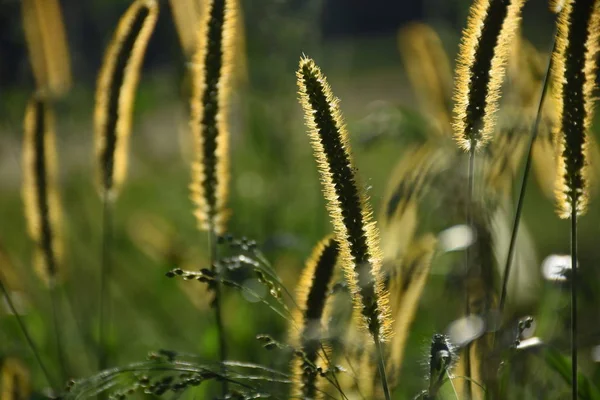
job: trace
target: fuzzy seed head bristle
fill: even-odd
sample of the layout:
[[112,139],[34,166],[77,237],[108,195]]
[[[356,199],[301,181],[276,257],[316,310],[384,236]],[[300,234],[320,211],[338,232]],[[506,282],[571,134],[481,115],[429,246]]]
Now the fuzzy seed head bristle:
[[239,8],[236,0],[209,0],[204,2],[203,18],[199,26],[198,45],[192,66],[191,130],[194,142],[195,157],[192,168],[191,198],[196,208],[195,213],[200,230],[214,229],[217,234],[224,234],[230,213],[226,206],[229,187],[229,111],[236,47]]
[[47,102],[34,96],[30,101],[27,107],[24,122],[23,159],[23,179],[22,194],[29,237],[35,243],[34,262],[36,271],[40,277],[49,287],[65,276],[62,266],[63,249],[62,232],[62,213],[58,191],[55,136],[54,129],[54,115]]
[[557,213],[562,218],[570,218],[572,214],[583,215],[586,211],[589,194],[589,143],[588,132],[592,123],[594,102],[593,94],[597,70],[598,41],[600,37],[600,2],[596,0],[566,0],[558,18],[558,29],[556,39],[556,47],[553,57],[554,73],[556,77],[555,96],[558,113],[558,123],[554,131],[555,141],[557,145],[557,178],[555,186],[555,194],[557,202]]
[[158,2],[154,0],[135,0],[120,19],[118,26],[107,49],[97,83],[94,118],[96,156],[97,160],[97,181],[102,195],[112,199],[116,196],[126,176],[128,151],[135,95],[146,48],[158,17]]
[[563,8],[565,4],[566,0],[549,0],[549,7],[552,12],[557,14],[560,13]]
[[489,141],[494,130],[501,88],[505,73],[505,66],[510,50],[510,45],[516,34],[521,16],[521,11],[525,0],[474,0],[462,38],[456,68],[456,77],[454,119],[454,135],[459,147],[466,151],[480,149]]
[[321,179],[329,213],[340,248],[341,264],[350,288],[355,308],[361,310],[363,327],[367,328],[371,335],[379,341],[384,341],[391,336],[391,319],[388,301],[389,294],[384,287],[381,269],[381,257],[378,231],[366,195],[356,180],[347,132],[339,107],[339,100],[334,97],[326,79],[312,59],[303,56],[297,73],[300,102],[304,111],[305,120]]

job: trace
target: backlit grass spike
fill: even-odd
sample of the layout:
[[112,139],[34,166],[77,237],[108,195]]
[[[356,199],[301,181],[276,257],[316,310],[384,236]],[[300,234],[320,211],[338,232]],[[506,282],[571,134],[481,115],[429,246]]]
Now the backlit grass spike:
[[58,190],[56,152],[54,125],[54,115],[47,101],[34,96],[30,101],[27,107],[24,122],[23,157],[23,181],[22,192],[25,215],[29,235],[35,244],[34,263],[36,271],[43,281],[50,286],[54,285],[63,275],[61,264],[63,253],[62,235],[61,231],[62,215]]
[[322,343],[323,335],[323,324],[322,320],[326,301],[331,288],[331,284],[339,253],[339,247],[333,236],[329,236],[317,244],[306,264],[296,288],[296,301],[298,308],[293,315],[296,326],[292,326],[290,330],[290,342],[293,347],[301,351],[302,355],[296,355],[292,363],[293,384],[292,395],[300,398],[315,399],[322,398],[321,393],[317,391],[316,381],[318,374],[315,368],[324,364],[322,349],[326,347]]
[[464,30],[457,61],[456,74],[454,120],[454,136],[459,146],[467,151],[481,148],[490,140],[495,126],[501,87],[504,79],[506,62],[510,51],[510,46],[518,29],[521,13],[525,0],[475,0],[470,9],[466,30]]
[[203,17],[199,27],[198,44],[192,67],[191,130],[194,142],[195,159],[192,166],[191,198],[196,207],[195,213],[200,230],[210,230],[212,226],[217,235],[225,232],[229,211],[226,206],[228,194],[229,178],[229,110],[236,45],[237,29],[239,25],[237,21],[239,10],[237,0],[208,0],[203,2],[204,8],[202,13]]
[[381,268],[381,254],[379,242],[379,233],[373,218],[366,194],[356,179],[347,131],[338,105],[339,100],[334,97],[325,77],[311,58],[302,57],[297,74],[300,100],[304,112],[306,125],[317,162],[329,213],[340,248],[341,264],[350,288],[355,308],[361,311],[362,317],[361,325],[366,328],[375,339],[381,342],[387,340],[391,335],[391,318],[388,301],[389,295],[384,286]]
[[98,183],[102,193],[114,198],[125,179],[127,168],[129,140],[136,89],[139,80],[143,59],[149,39],[154,28],[158,15],[158,2],[154,0],[135,0],[120,19],[118,26],[106,51],[97,84],[94,120]]
[[598,39],[600,41],[600,2],[596,0],[566,0],[558,19],[558,27],[554,57],[554,72],[556,76],[555,95],[558,112],[558,123],[555,129],[555,141],[558,146],[558,157],[557,178],[555,186],[555,194],[557,201],[557,212],[561,218],[569,218],[574,208],[578,216],[586,212],[589,194],[589,158],[588,151],[589,143],[588,132],[592,123],[594,102],[593,94],[597,70]]

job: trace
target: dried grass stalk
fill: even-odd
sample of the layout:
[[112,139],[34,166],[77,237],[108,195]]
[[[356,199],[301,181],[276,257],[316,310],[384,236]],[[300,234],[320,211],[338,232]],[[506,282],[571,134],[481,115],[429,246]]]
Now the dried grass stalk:
[[22,0],[22,9],[23,25],[33,72],[39,93],[48,97],[57,97],[62,95],[71,87],[71,72],[69,51],[59,0]]
[[314,152],[317,161],[328,209],[340,248],[341,264],[350,288],[355,308],[362,313],[361,325],[378,341],[382,342],[390,339],[392,322],[388,303],[389,295],[384,285],[381,269],[381,257],[379,245],[379,233],[375,224],[372,220],[372,213],[366,195],[356,180],[347,132],[338,106],[339,100],[334,97],[325,77],[311,58],[302,57],[297,74],[300,99]]
[[131,131],[132,116],[136,90],[146,48],[158,16],[158,2],[154,0],[135,0],[120,19],[118,26],[106,51],[102,67],[98,78],[94,119],[98,185],[104,194],[112,198],[116,196],[126,176],[128,156],[129,138]]
[[578,216],[586,212],[589,194],[589,157],[588,153],[589,141],[588,134],[593,116],[593,97],[597,68],[598,43],[600,32],[600,3],[596,0],[565,1],[558,18],[558,27],[554,57],[554,72],[556,76],[555,95],[558,113],[558,123],[554,131],[558,152],[557,179],[555,185],[555,195],[557,202],[557,212],[561,218],[570,218],[573,208]]
[[62,215],[58,190],[56,152],[54,125],[54,115],[47,101],[35,96],[29,102],[26,111],[24,122],[23,161],[23,181],[22,192],[25,216],[29,235],[35,244],[34,263],[36,271],[42,280],[51,287],[65,276],[62,264],[63,250],[62,231],[61,227]]
[[196,207],[195,213],[200,230],[214,230],[216,234],[222,234],[226,229],[226,223],[230,213],[226,207],[229,183],[229,106],[234,63],[238,22],[238,4],[236,0],[208,0],[204,2],[203,19],[199,27],[198,46],[192,67],[191,131],[194,139],[195,157],[192,167],[191,197]]
[[475,0],[471,7],[466,29],[463,33],[456,69],[454,136],[459,146],[466,151],[483,147],[490,139],[493,132],[499,103],[501,86],[504,79],[505,66],[510,50],[510,44],[514,39],[519,23],[524,0]]

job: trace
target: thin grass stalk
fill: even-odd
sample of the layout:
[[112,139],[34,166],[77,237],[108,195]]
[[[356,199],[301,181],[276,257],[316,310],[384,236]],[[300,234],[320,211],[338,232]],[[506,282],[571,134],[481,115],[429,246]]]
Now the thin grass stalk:
[[9,309],[14,316],[21,331],[37,362],[49,386],[54,389],[60,387],[53,380],[41,357],[40,353],[31,336],[26,326],[14,304],[7,289],[3,282],[2,278],[0,276],[0,291],[4,297],[7,305]]
[[[473,215],[472,211],[474,199],[474,182],[475,160],[475,140],[472,140],[469,150],[468,167],[468,192],[466,200],[466,216],[467,224],[473,233],[474,235],[475,229],[473,222]],[[464,349],[465,355],[465,373],[469,378],[471,375],[471,356],[470,352],[471,348],[471,343],[467,343]],[[471,243],[465,250],[465,256],[466,260],[465,267],[465,282],[472,266],[472,260]],[[470,297],[469,290],[465,290],[465,315],[469,316],[471,312],[470,307]],[[471,385],[468,381],[465,386],[467,398],[471,398]]]
[[388,383],[385,366],[385,362],[384,355],[382,347],[381,342],[378,337],[374,339],[376,349],[379,374],[381,378],[382,387],[386,400],[391,400],[391,394]]
[[62,331],[60,325],[62,318],[62,308],[60,305],[60,301],[58,289],[54,284],[50,289],[50,297],[52,312],[52,316],[55,334],[55,341],[57,354],[61,373],[61,381],[65,381],[68,377],[67,366],[63,344],[62,335]]
[[577,281],[577,208],[572,206],[571,215],[571,340],[572,384],[572,400],[578,400],[578,376],[577,351],[578,347],[577,338],[577,290],[578,292]]
[[[532,127],[530,137],[526,159],[521,181],[516,210],[514,218],[509,247],[504,270],[500,300],[499,301],[499,313],[498,317],[501,318],[503,313],[507,295],[508,282],[512,265],[518,232],[527,186],[528,178],[532,163],[532,159],[534,144],[537,137],[540,123],[541,123],[545,98],[547,91],[549,85],[552,67],[552,56],[549,57],[547,69],[544,79],[537,110],[536,118]],[[554,53],[556,43],[554,40],[551,55]]]
[[[221,362],[227,361],[227,350],[225,336],[225,332],[222,319],[221,296],[221,286],[219,280],[211,280],[210,286],[214,294],[212,305],[215,311],[215,319],[219,343],[219,354]],[[215,272],[215,266],[218,259],[216,236],[214,226],[211,222],[208,233],[210,263],[212,272]],[[225,396],[228,392],[228,380],[222,380],[222,394]],[[223,365],[223,371],[225,371],[225,367]]]
[[110,331],[110,305],[107,299],[109,292],[109,278],[111,274],[111,257],[112,227],[111,221],[112,203],[107,190],[102,197],[103,206],[102,207],[102,235],[101,252],[100,291],[99,295],[98,348],[98,368],[101,372],[108,366],[109,356],[107,346],[107,338]]

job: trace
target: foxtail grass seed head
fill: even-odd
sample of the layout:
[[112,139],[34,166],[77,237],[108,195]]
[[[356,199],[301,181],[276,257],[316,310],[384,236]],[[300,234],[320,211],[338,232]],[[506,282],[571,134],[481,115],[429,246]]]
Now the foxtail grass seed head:
[[319,398],[319,393],[316,386],[317,372],[316,367],[322,363],[319,357],[323,336],[323,328],[322,319],[326,301],[331,288],[331,283],[339,252],[339,248],[337,243],[331,235],[319,242],[308,260],[300,278],[296,291],[296,302],[298,306],[293,319],[297,325],[290,327],[290,342],[293,347],[302,351],[302,355],[295,355],[292,366],[293,372],[293,383],[292,396],[311,399]]
[[226,207],[229,183],[229,108],[234,61],[238,10],[237,0],[204,0],[203,19],[199,25],[198,45],[192,67],[191,131],[194,141],[195,159],[192,166],[191,198],[196,207],[195,213],[200,230],[213,230],[219,235],[225,232],[229,211]]
[[466,151],[482,148],[491,138],[494,128],[502,83],[504,78],[506,61],[510,52],[510,45],[516,34],[521,16],[521,10],[525,0],[475,0],[470,9],[467,26],[463,33],[456,68],[456,77],[454,119],[454,136],[459,146]]
[[570,218],[573,208],[578,216],[584,214],[587,207],[589,192],[589,159],[588,150],[589,144],[588,131],[592,123],[594,102],[593,95],[597,70],[597,58],[600,36],[600,0],[566,0],[558,18],[558,27],[554,57],[554,72],[556,76],[555,95],[558,112],[558,123],[555,129],[555,141],[558,147],[557,157],[558,161],[555,194],[557,202],[557,212],[561,218]]
[[63,276],[61,264],[63,252],[63,247],[61,230],[62,216],[57,185],[57,176],[56,153],[54,126],[54,115],[47,101],[34,96],[30,101],[27,107],[24,122],[23,157],[23,180],[22,193],[24,204],[24,210],[29,236],[35,244],[34,263],[36,271],[45,283],[52,285]]
[[110,199],[115,198],[126,176],[129,141],[135,95],[146,48],[158,16],[158,2],[154,0],[135,0],[120,19],[118,26],[106,51],[103,63],[98,77],[94,119],[98,185],[103,195],[108,195]]
[[31,392],[30,379],[29,372],[25,365],[18,359],[13,357],[7,357],[0,361],[0,398],[4,400],[17,400],[30,398]]
[[330,216],[340,248],[340,260],[352,295],[355,308],[362,312],[362,324],[376,340],[385,341],[391,336],[391,319],[388,301],[389,295],[384,286],[381,268],[381,257],[379,243],[379,233],[375,223],[372,219],[372,212],[366,195],[356,180],[347,131],[338,105],[339,100],[334,97],[325,77],[311,58],[303,57],[300,61],[299,69],[297,73],[300,102],[304,111],[305,121],[317,163]]
[[432,339],[429,357],[429,394],[432,395],[436,393],[445,377],[447,372],[456,360],[452,344],[451,344],[446,336],[441,334],[434,334]]
[[22,0],[22,11],[23,23],[30,61],[39,95],[46,97],[58,97],[64,94],[71,87],[71,72],[69,50],[59,0]]

